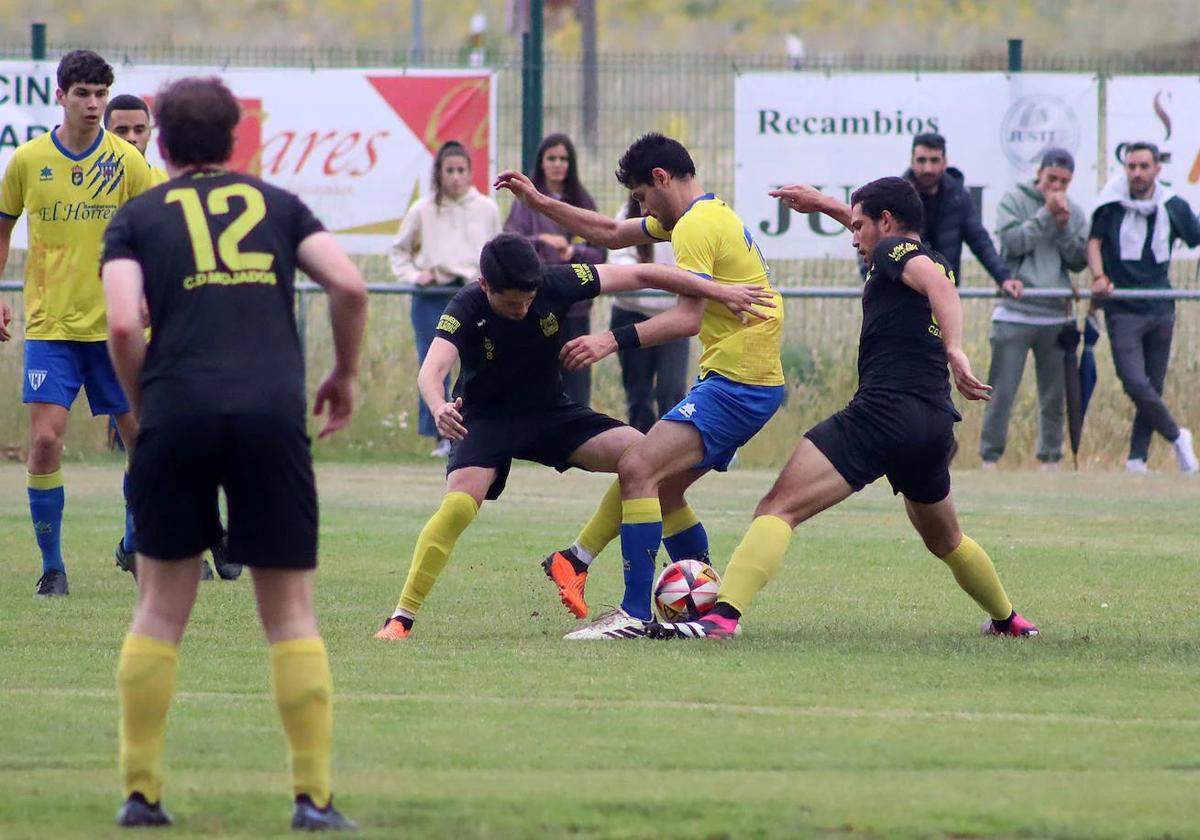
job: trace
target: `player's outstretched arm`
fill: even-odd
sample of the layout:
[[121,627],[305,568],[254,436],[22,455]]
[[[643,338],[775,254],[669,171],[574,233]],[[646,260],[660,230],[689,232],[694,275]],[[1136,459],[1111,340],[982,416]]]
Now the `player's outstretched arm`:
[[969,400],[990,400],[992,387],[975,378],[962,345],[963,325],[961,302],[953,282],[943,269],[927,256],[915,256],[905,264],[901,277],[904,283],[928,298],[947,353],[948,361],[955,384],[960,393]]
[[301,242],[297,251],[297,262],[300,268],[326,291],[330,305],[330,316],[334,338],[335,366],[318,388],[314,404],[314,414],[320,416],[328,405],[328,418],[318,437],[324,438],[348,424],[353,409],[353,394],[358,371],[359,357],[366,320],[367,292],[365,284],[356,266],[330,233],[323,231],[309,235]]
[[498,175],[494,185],[498,189],[507,189],[523,204],[555,222],[590,243],[610,249],[618,249],[635,245],[652,243],[657,241],[645,232],[640,219],[617,220],[592,210],[577,207],[552,198],[538,191],[529,178],[522,173],[512,170],[506,170]]
[[789,185],[769,192],[769,195],[783,201],[793,210],[800,213],[822,213],[837,221],[845,227],[850,228],[851,208],[846,204],[807,185]]
[[463,399],[445,400],[444,383],[459,357],[459,351],[453,342],[435,335],[418,374],[418,386],[420,394],[433,416],[440,437],[453,441],[461,440],[467,433],[461,412]]
[[703,300],[696,297],[681,297],[675,306],[644,321],[599,334],[581,336],[566,343],[560,352],[560,361],[566,370],[575,371],[589,367],[619,349],[631,349],[644,346],[652,346],[695,335],[700,331],[704,308]]
[[759,285],[735,284],[722,284],[672,266],[656,263],[639,263],[631,265],[604,264],[597,266],[601,293],[606,294],[652,288],[683,296],[713,300],[723,304],[734,314],[745,320],[749,317],[765,319],[769,316],[754,307],[775,308],[774,294],[770,288]]
[[[17,220],[7,217],[0,216],[0,275],[6,266],[9,253],[11,234]],[[12,317],[12,311],[8,302],[0,298],[0,342],[7,341],[12,337],[8,327]]]
[[117,376],[136,416],[140,407],[140,377],[145,358],[145,340],[141,312],[144,278],[140,264],[133,259],[121,258],[104,262],[101,272],[106,302],[108,349]]

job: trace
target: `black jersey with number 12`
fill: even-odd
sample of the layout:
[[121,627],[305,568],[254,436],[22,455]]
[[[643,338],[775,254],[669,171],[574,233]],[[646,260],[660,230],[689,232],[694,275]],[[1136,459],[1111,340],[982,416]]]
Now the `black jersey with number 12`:
[[115,216],[105,232],[103,261],[128,257],[141,265],[150,317],[151,338],[142,375],[141,422],[146,426],[177,413],[285,414],[303,419],[305,399],[303,358],[294,315],[294,279],[298,245],[323,227],[299,197],[246,174],[217,172],[180,177],[147,192],[125,205]]
[[945,347],[928,298],[903,282],[902,275],[907,262],[919,256],[931,259],[953,284],[954,276],[949,263],[937,252],[914,240],[898,237],[889,237],[880,241],[875,248],[862,299],[863,318],[859,350],[859,393],[865,395],[904,394],[957,414],[951,399]]

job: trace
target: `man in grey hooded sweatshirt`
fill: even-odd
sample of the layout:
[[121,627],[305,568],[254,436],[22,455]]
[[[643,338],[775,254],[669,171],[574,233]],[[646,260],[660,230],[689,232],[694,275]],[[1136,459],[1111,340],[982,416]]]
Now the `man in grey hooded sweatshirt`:
[[1036,456],[1045,469],[1055,469],[1062,456],[1065,385],[1062,348],[1057,339],[1069,318],[1069,301],[1062,298],[1026,298],[1025,289],[1072,288],[1069,272],[1087,267],[1086,239],[1089,221],[1083,209],[1065,194],[1074,174],[1074,159],[1066,149],[1052,148],[1045,151],[1033,184],[1019,184],[1002,198],[997,211],[997,237],[1012,278],[1002,282],[1003,297],[994,310],[990,340],[992,351],[989,382],[994,388],[985,412],[979,449],[984,468],[992,468],[1004,452],[1011,412],[1030,350],[1034,355],[1040,413]]

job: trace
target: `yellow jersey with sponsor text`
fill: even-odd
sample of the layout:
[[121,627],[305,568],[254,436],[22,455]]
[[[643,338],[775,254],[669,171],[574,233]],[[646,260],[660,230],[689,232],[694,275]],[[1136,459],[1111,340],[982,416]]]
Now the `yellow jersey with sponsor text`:
[[46,340],[102,341],[107,338],[105,300],[98,270],[104,230],[119,207],[151,186],[150,167],[135,147],[116,135],[101,129],[94,143],[80,155],[73,154],[60,143],[52,130],[20,146],[11,158],[0,183],[0,215],[14,220],[27,213],[28,251],[24,285],[25,337]]
[[[725,284],[770,285],[770,270],[751,234],[732,208],[711,193],[696,198],[670,232],[652,217],[643,218],[643,229],[652,238],[671,241],[677,265],[701,277]],[[715,373],[742,384],[777,386],[785,383],[780,356],[783,331],[782,295],[772,289],[774,309],[759,309],[768,316],[765,320],[752,318],[745,324],[722,304],[712,301],[706,302],[699,339],[701,343],[700,378]]]

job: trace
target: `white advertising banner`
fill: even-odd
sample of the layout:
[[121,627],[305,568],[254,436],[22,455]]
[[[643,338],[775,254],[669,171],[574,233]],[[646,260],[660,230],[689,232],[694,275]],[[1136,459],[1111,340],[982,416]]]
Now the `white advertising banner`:
[[[1190,203],[1193,211],[1200,211],[1200,77],[1194,76],[1150,76],[1118,77],[1108,80],[1106,88],[1106,175],[1111,176],[1120,172],[1125,145],[1138,141],[1148,141],[1158,146],[1165,159],[1159,180]],[[1175,253],[1184,253],[1178,247]]]
[[[218,69],[206,66],[116,66],[116,79],[110,95],[133,94],[150,101],[165,81],[192,75],[221,76],[241,102],[243,114],[237,129],[231,168],[251,173],[298,194],[352,252],[384,253],[412,199],[429,191],[433,156],[440,144],[452,138],[463,142],[472,153],[474,184],[487,195],[495,168],[495,79],[488,71],[365,69]],[[0,62],[0,170],[6,165],[17,145],[50,129],[61,121],[61,108],[55,104],[55,63]],[[13,241],[14,247],[25,247],[25,225],[18,222]],[[152,164],[162,165],[154,141],[146,153]]]
[[948,163],[965,174],[965,183],[981,207],[984,226],[992,233],[997,202],[1019,180],[1032,178],[1044,149],[1050,146],[1066,147],[1076,157],[1076,179],[1090,197],[1096,181],[1098,116],[1096,79],[1087,75],[974,73],[970,74],[841,74],[797,72],[742,75],[736,83],[735,148],[735,206],[768,258],[845,258],[853,256],[849,233],[827,217],[794,215],[766,192],[786,183],[809,183],[846,201],[854,188],[879,177],[902,174],[908,166],[913,136],[934,131],[946,137]]

